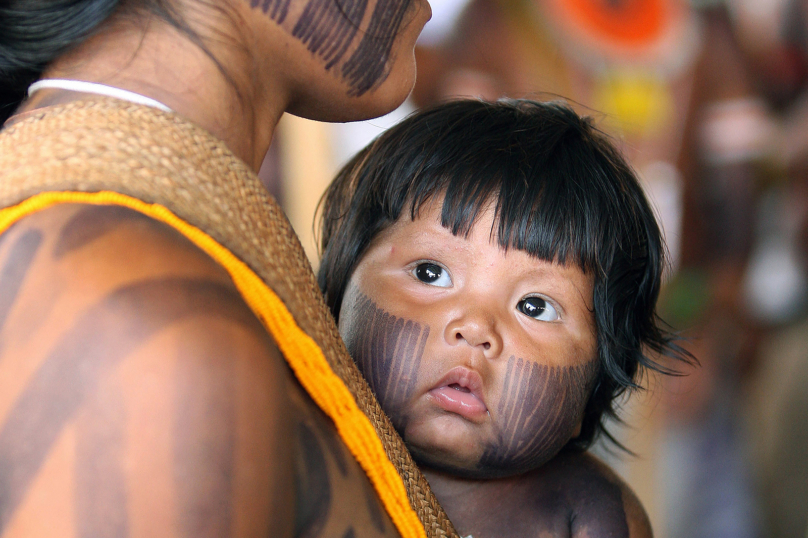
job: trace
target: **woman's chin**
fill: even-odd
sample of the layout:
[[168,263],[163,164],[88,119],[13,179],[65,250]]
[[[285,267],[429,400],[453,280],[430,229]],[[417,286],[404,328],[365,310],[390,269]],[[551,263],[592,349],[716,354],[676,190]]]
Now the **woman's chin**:
[[326,122],[348,122],[366,120],[382,116],[391,112],[400,106],[410,94],[415,82],[415,67],[414,58],[402,58],[394,64],[393,69],[384,80],[361,95],[351,95],[351,88],[335,76],[327,88],[311,88],[301,91],[297,99],[290,103],[286,111],[293,115],[312,120]]

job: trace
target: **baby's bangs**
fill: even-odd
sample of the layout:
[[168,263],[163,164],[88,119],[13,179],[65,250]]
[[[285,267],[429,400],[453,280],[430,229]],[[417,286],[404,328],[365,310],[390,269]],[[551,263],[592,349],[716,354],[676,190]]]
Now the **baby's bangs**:
[[[443,198],[441,212],[441,224],[456,236],[467,237],[480,216],[494,203],[495,227],[490,233],[503,249],[515,248],[541,260],[576,265],[586,272],[594,271],[598,264],[604,232],[608,225],[600,208],[602,204],[592,198],[600,194],[584,187],[592,181],[576,178],[576,166],[565,166],[556,159],[550,159],[541,166],[507,166],[507,162],[476,162],[471,158],[465,162],[470,166],[454,167],[453,171],[432,175],[428,172],[412,182],[407,198],[411,199],[410,211],[412,219],[417,217],[424,204]],[[525,169],[534,171],[532,175],[526,173]]]

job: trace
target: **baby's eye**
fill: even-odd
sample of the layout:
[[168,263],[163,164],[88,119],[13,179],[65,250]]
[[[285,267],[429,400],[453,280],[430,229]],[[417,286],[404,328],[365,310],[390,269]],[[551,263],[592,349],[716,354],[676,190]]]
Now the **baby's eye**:
[[517,308],[520,312],[532,318],[543,321],[554,321],[559,319],[558,313],[554,307],[542,298],[533,296],[523,299],[518,303]]
[[431,285],[441,287],[449,287],[453,284],[451,278],[447,270],[436,264],[427,262],[417,264],[413,272],[418,280]]

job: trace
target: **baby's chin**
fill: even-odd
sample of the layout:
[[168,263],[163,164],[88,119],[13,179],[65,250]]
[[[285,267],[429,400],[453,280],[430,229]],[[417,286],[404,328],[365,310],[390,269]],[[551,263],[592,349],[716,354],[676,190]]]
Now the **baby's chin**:
[[426,448],[406,443],[415,461],[420,467],[463,478],[474,479],[489,479],[502,478],[524,474],[537,469],[557,455],[562,449],[554,449],[541,453],[533,454],[527,459],[510,458],[507,453],[500,457],[492,457],[491,447],[487,450],[483,448],[470,454],[463,454],[447,449]]
[[454,453],[431,450],[425,450],[416,446],[407,445],[415,461],[420,467],[458,477],[472,479],[487,479],[502,478],[521,474],[533,469],[509,466],[505,468],[483,464],[479,455],[472,457],[464,456]]

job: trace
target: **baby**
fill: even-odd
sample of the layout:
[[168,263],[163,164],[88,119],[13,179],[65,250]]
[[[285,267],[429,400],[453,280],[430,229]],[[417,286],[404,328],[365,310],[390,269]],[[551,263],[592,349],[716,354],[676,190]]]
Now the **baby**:
[[647,516],[631,490],[605,465],[584,451],[605,431],[604,420],[615,415],[615,399],[634,384],[645,368],[668,371],[648,355],[692,360],[657,323],[655,308],[663,270],[664,246],[657,223],[634,173],[605,136],[564,104],[519,100],[494,102],[454,101],[414,115],[389,130],[361,152],[340,172],[323,199],[319,282],[351,354],[459,532],[476,538],[550,536],[651,536]]

